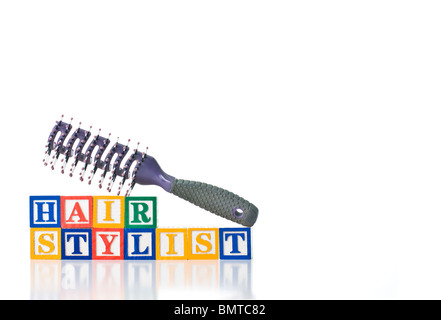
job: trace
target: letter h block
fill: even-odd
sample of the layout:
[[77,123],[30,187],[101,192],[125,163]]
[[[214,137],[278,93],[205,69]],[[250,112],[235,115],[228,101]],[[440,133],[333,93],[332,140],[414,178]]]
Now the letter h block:
[[61,228],[60,217],[60,196],[30,196],[30,228]]

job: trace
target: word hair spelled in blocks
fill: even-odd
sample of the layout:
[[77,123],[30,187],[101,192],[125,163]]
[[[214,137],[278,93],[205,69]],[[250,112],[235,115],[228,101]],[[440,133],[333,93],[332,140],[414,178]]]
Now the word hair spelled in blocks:
[[157,204],[156,197],[91,196],[30,196],[31,259],[130,260],[181,260],[192,259],[197,260],[220,259],[251,259],[251,228],[157,228]]

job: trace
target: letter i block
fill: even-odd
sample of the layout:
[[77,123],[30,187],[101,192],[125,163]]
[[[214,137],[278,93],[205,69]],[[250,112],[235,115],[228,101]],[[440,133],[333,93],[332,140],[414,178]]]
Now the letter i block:
[[61,228],[93,228],[93,198],[90,196],[61,196]]
[[188,228],[188,259],[197,260],[204,260],[219,259],[219,235],[218,228]]
[[157,205],[157,201],[156,197],[125,197],[125,228],[156,228],[157,224],[157,215],[156,211]]
[[61,228],[30,228],[31,250],[31,259],[61,259]]
[[92,258],[95,260],[124,260],[124,229],[114,228],[103,228],[101,229],[93,229],[92,242]]
[[92,229],[61,229],[61,259],[88,260],[92,259]]
[[158,228],[156,231],[156,260],[186,260],[188,248],[187,247],[187,229],[179,229]]
[[127,260],[152,260],[156,259],[155,234],[155,229],[150,229],[130,228],[124,230],[124,258]]
[[125,202],[123,196],[93,196],[93,220],[94,218],[93,227],[96,228],[124,228],[124,214]]
[[30,228],[61,228],[60,219],[60,196],[30,196]]
[[250,228],[219,228],[220,252],[220,259],[251,259],[251,233]]

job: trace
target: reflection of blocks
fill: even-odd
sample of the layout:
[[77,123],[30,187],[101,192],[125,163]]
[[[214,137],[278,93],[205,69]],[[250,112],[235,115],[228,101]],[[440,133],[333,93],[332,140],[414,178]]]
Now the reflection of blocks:
[[90,290],[92,293],[92,299],[97,300],[119,300],[124,299],[124,268],[125,264],[124,261],[94,261],[92,269],[92,290]]
[[156,206],[156,197],[125,197],[125,228],[156,228],[157,223]]
[[211,259],[219,259],[219,237],[217,228],[188,228],[188,259],[202,260]]
[[93,198],[90,196],[61,196],[61,228],[92,228],[93,218],[92,220],[93,208]]
[[125,208],[123,196],[94,196],[93,199],[93,228],[124,228],[124,208]]
[[220,259],[251,259],[251,233],[250,228],[219,228],[220,250]]
[[156,260],[187,260],[187,229],[171,229],[165,228],[163,229],[156,229]]
[[92,259],[92,231],[89,229],[61,229],[61,253],[62,259],[67,259],[88,260]]
[[142,229],[137,228],[133,229],[125,229],[124,234],[124,258],[128,260],[151,260],[156,258],[155,249],[155,229]]
[[61,228],[31,228],[30,236],[31,240],[31,259],[61,259],[61,247],[60,243],[61,237]]
[[30,196],[30,228],[60,228],[60,196]]
[[102,260],[120,260],[124,259],[124,246],[123,244],[124,240],[123,229],[109,228],[103,228],[101,229],[93,229],[92,244],[92,255],[93,259]]

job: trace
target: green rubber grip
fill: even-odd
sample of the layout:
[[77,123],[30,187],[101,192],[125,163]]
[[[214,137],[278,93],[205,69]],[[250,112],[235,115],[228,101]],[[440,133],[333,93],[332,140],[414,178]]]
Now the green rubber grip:
[[222,217],[248,227],[253,226],[258,216],[258,208],[246,200],[233,193],[218,187],[204,183],[185,180],[175,179],[169,192],[200,207]]

